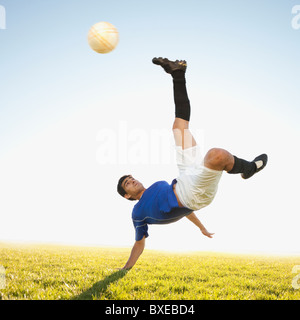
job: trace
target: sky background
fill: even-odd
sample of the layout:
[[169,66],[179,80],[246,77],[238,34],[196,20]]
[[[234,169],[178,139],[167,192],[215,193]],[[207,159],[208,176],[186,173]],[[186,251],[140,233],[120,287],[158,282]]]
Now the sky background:
[[[291,10],[299,1],[278,1],[196,0],[177,1],[27,0],[0,0],[6,11],[6,28],[0,32],[0,241],[42,242],[130,247],[134,244],[134,230],[131,219],[131,213],[134,203],[121,198],[115,190],[120,176],[130,173],[147,187],[159,180],[173,181],[177,174],[171,129],[174,118],[174,109],[171,77],[150,62],[156,56],[188,60],[187,85],[192,108],[190,128],[204,153],[212,147],[222,147],[240,157],[251,160],[261,153],[268,153],[269,163],[265,170],[246,181],[235,175],[223,174],[214,203],[195,213],[210,232],[216,232],[213,239],[206,238],[187,218],[170,225],[150,225],[146,248],[180,251],[262,252],[267,253],[300,254],[299,166],[300,110],[299,87],[300,63],[300,29],[294,28],[298,18]],[[87,42],[87,34],[91,26],[99,21],[107,21],[119,28],[120,43],[112,53],[101,55],[91,50]]]

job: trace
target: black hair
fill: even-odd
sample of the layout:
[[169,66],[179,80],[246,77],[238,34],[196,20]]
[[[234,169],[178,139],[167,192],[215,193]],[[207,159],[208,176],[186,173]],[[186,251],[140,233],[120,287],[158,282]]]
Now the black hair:
[[[125,196],[126,192],[122,186],[123,181],[128,177],[131,175],[125,175],[121,177],[118,182],[117,189],[118,193],[123,197]],[[128,200],[129,200],[133,201],[137,199],[128,198]]]

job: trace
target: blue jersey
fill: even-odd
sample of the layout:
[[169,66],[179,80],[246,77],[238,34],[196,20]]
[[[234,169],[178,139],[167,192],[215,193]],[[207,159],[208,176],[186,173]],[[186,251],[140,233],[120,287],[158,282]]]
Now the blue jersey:
[[148,224],[166,224],[175,222],[194,211],[185,207],[179,207],[177,199],[173,190],[173,185],[177,182],[175,178],[171,185],[164,181],[159,181],[153,184],[147,189],[146,189],[138,202],[134,207],[132,213],[132,218],[136,233],[135,238],[136,241],[142,240],[143,236],[148,237]]

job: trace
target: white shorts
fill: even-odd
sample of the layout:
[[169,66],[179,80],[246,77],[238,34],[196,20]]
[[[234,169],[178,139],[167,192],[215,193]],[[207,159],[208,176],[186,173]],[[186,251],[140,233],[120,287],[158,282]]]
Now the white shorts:
[[182,150],[181,146],[176,146],[176,159],[179,172],[175,189],[181,203],[186,207],[196,211],[210,204],[215,196],[218,188],[218,184],[223,171],[212,170],[204,166],[204,160],[201,156],[199,147],[197,146]]

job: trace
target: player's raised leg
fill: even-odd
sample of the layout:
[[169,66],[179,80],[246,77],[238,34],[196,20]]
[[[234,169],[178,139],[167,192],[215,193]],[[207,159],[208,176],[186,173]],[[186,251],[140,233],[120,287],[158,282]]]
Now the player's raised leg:
[[[191,110],[187,92],[185,75],[187,64],[185,60],[181,60],[171,61],[165,58],[153,58],[152,62],[157,65],[159,65],[168,73],[172,75],[173,81],[175,108],[175,119],[173,125],[173,130],[176,146],[181,146],[183,150],[197,145],[196,142],[189,129],[189,125]],[[263,154],[257,157],[251,162],[239,158],[233,155],[229,152],[220,148],[214,148],[208,151],[204,159],[204,166],[210,169],[221,171],[226,171],[231,174],[241,173],[242,178],[247,179],[263,169],[267,165],[268,158],[266,154]]]
[[173,87],[175,107],[175,119],[173,125],[173,132],[176,146],[181,146],[183,150],[195,146],[196,146],[196,142],[189,129],[189,125],[191,110],[190,103],[188,97],[186,86],[185,71],[186,73],[187,64],[185,60],[181,60],[171,61],[165,58],[155,58],[152,60],[154,64],[159,65],[168,73],[172,75],[173,81]]

